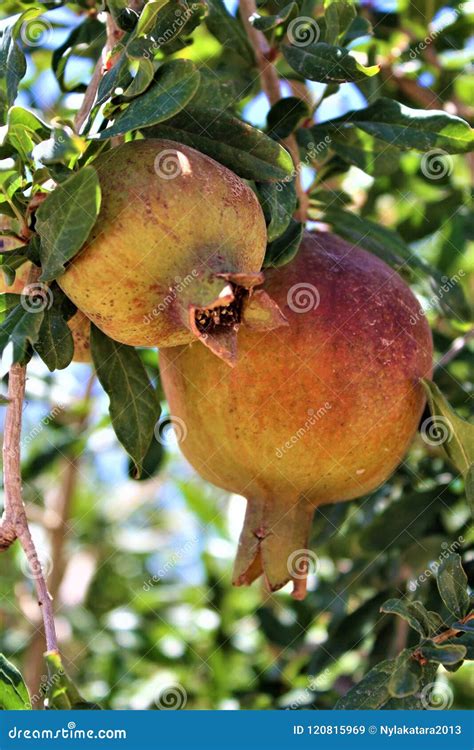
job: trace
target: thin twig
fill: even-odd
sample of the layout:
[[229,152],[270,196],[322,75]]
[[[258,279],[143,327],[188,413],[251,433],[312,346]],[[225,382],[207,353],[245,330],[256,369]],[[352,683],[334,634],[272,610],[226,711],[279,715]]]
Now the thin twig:
[[448,351],[439,359],[435,366],[435,371],[451,362],[465,347],[474,337],[474,326],[466,334],[455,339]]
[[[242,21],[255,54],[255,58],[259,69],[262,88],[272,106],[281,99],[280,79],[277,71],[271,60],[272,52],[263,33],[253,27],[249,19],[257,12],[255,0],[240,0],[240,13]],[[306,221],[309,205],[308,198],[301,184],[299,148],[295,136],[291,135],[282,141],[292,157],[295,169],[295,186],[299,202],[299,208],[297,212],[297,218],[302,222]]]

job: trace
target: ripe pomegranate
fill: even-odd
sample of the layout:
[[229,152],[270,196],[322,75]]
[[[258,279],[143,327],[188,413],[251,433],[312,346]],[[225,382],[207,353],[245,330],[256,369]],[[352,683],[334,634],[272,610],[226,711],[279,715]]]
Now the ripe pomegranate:
[[[68,325],[72,333],[74,344],[74,352],[73,361],[80,363],[87,363],[91,362],[90,347],[90,322],[82,312],[78,310],[72,318],[68,321]],[[0,273],[0,294],[6,293],[21,294],[28,284],[31,266],[31,262],[26,262],[17,270],[14,283],[9,287],[6,283],[3,274]]]
[[160,351],[162,378],[172,416],[183,421],[181,449],[203,478],[229,491],[246,496],[248,505],[234,572],[235,585],[249,584],[263,573],[268,589],[277,590],[292,578],[295,598],[305,597],[308,562],[315,554],[306,550],[313,511],[320,505],[356,498],[374,490],[392,473],[403,457],[415,433],[425,400],[420,378],[431,374],[432,344],[430,331],[416,298],[398,274],[377,257],[328,233],[306,234],[297,257],[289,264],[266,274],[265,288],[284,313],[290,325],[268,333],[257,332],[243,325],[239,332],[238,360],[234,369],[227,368],[204,348],[193,344]]
[[[134,346],[171,346],[189,343],[197,337],[218,355],[230,361],[235,359],[236,330],[253,287],[262,283],[261,268],[266,247],[266,228],[263,213],[253,191],[231,171],[196,150],[171,141],[150,139],[126,143],[103,154],[94,162],[103,191],[99,218],[85,246],[69,265],[58,282],[68,296],[100,329],[115,340]],[[262,313],[255,322],[262,327],[273,327],[283,321],[271,301],[260,295]]]

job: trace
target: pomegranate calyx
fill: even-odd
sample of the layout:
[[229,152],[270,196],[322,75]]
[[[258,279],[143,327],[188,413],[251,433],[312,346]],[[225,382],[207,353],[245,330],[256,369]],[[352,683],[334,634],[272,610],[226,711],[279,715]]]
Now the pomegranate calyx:
[[306,593],[306,583],[309,567],[309,560],[315,556],[307,548],[309,534],[314,508],[305,499],[300,499],[290,504],[284,501],[273,498],[263,501],[249,501],[243,529],[241,534],[233,576],[233,584],[237,586],[248,585],[262,575],[268,592],[277,591],[291,580],[293,584],[292,596],[296,599],[303,599]]

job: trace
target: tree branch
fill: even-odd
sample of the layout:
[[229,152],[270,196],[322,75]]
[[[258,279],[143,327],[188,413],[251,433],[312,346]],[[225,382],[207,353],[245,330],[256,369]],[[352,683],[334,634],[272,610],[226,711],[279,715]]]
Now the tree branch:
[[474,337],[474,326],[466,334],[455,339],[452,345],[438,361],[435,366],[435,371],[451,362],[464,348]]
[[[249,20],[251,16],[257,12],[255,0],[240,0],[240,14],[250,42],[254,50],[256,60],[260,73],[261,86],[272,106],[281,98],[280,80],[278,73],[272,62],[272,52],[263,33],[253,27]],[[303,222],[307,219],[309,200],[301,184],[300,169],[300,159],[298,145],[293,134],[282,141],[292,157],[295,168],[295,185],[300,207],[297,212],[297,218]]]

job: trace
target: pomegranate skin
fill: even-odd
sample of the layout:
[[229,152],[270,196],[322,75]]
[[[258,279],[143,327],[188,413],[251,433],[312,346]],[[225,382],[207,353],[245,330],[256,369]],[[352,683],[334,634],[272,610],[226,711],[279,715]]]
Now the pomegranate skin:
[[[187,343],[200,336],[194,322],[196,310],[215,306],[231,282],[249,289],[262,281],[260,273],[266,247],[266,226],[262,210],[254,193],[246,183],[222,165],[192,148],[168,140],[149,139],[123,144],[101,155],[94,163],[101,184],[102,198],[98,220],[86,244],[57,281],[71,300],[105,333],[117,341],[134,346],[171,346]],[[231,346],[210,336],[200,338],[223,357]]]
[[290,325],[262,334],[243,325],[239,331],[238,360],[232,371],[202,348],[193,344],[160,351],[160,366],[171,414],[185,422],[186,430],[179,447],[200,475],[217,486],[248,498],[247,513],[234,572],[234,584],[248,584],[263,572],[268,589],[276,590],[292,579],[296,599],[305,596],[308,561],[307,542],[313,510],[323,504],[356,498],[375,489],[390,476],[404,456],[414,436],[426,400],[419,378],[431,376],[433,338],[415,296],[397,273],[374,255],[329,233],[306,234],[299,253],[290,264],[267,272],[264,288],[284,313]]

